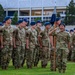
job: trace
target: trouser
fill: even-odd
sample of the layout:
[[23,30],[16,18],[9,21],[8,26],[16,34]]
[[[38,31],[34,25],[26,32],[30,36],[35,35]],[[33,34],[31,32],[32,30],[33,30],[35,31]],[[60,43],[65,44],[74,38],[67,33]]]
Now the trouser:
[[25,54],[25,45],[23,46],[21,46],[20,57],[21,66],[25,65],[24,64]]
[[21,65],[20,58],[21,46],[16,46],[16,48],[14,48],[13,53],[13,62],[15,67],[20,67]]
[[8,45],[6,45],[2,48],[1,53],[1,67],[8,67],[8,65],[10,61],[12,53],[12,47]]
[[34,48],[31,48],[27,50],[26,61],[27,66],[28,68],[32,68],[32,67],[34,63]]
[[37,45],[34,50],[34,66],[37,66],[39,61],[39,47]]
[[0,67],[1,65],[1,47],[0,49]]
[[50,64],[51,62],[50,67],[51,71],[55,71],[56,69],[56,65],[57,67],[56,62],[56,53],[55,49],[52,48],[51,50],[50,57]]
[[72,51],[71,60],[74,61],[75,61],[75,46],[74,46]]
[[41,63],[42,67],[46,67],[48,62],[48,54],[49,48],[47,47],[43,47],[42,50],[42,56]]
[[66,51],[68,50],[61,49],[57,49],[57,59],[56,57],[57,64],[57,68],[60,70],[66,70],[66,68],[67,56],[68,53]]

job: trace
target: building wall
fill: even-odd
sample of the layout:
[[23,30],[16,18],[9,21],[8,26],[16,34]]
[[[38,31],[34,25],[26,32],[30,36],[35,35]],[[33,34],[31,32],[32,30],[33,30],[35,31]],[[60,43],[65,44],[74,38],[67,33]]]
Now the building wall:
[[18,19],[21,19],[26,18],[31,22],[33,20],[38,19],[36,18],[41,18],[42,21],[50,21],[52,13],[53,13],[54,7],[55,6],[57,6],[57,13],[58,13],[62,16],[60,17],[65,17],[65,10],[67,5],[69,4],[70,0],[62,0],[64,1],[56,0],[0,0],[0,2],[4,8],[6,15],[7,16],[11,16],[11,18],[13,18],[13,14],[16,12],[18,12]]

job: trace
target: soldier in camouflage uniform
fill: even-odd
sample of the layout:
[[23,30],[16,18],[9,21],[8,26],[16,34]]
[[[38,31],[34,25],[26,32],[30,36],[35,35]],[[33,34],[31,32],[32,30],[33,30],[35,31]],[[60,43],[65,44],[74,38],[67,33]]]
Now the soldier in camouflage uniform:
[[[51,69],[51,71],[56,71],[56,68],[57,66],[56,66],[56,58],[55,57],[56,57],[56,48],[55,47],[56,47],[56,39],[55,38],[57,37],[53,36],[53,38],[52,37],[51,44],[52,46],[51,46],[51,54],[50,54],[50,57],[51,57],[51,64],[50,64],[50,69]],[[54,28],[58,28],[58,30],[55,31],[55,32],[59,32],[61,30],[59,29],[59,25],[61,23],[61,19],[60,18],[56,18],[56,21],[54,22],[54,25],[50,28],[50,31],[53,30]],[[54,55],[54,52],[55,52],[55,55]],[[50,35],[51,36],[51,35]],[[55,47],[54,46],[55,46]],[[55,58],[55,59],[54,59]],[[55,64],[54,64],[55,63]]]
[[[56,41],[56,45],[57,55],[56,59],[57,63],[57,67],[60,73],[63,72],[64,73],[66,69],[66,67],[67,55],[69,51],[68,48],[70,48],[70,38],[69,34],[65,31],[65,26],[62,22],[59,26],[60,30],[59,32],[55,32],[57,29],[58,28],[53,28],[55,29],[51,31],[50,34],[52,34],[52,32],[54,36],[55,35],[57,40]],[[53,33],[54,31],[55,33]]]
[[71,46],[69,50],[68,57],[67,56],[68,61],[71,61],[71,57],[73,48],[72,45],[72,41],[73,29],[71,29],[69,33],[70,37],[70,42]]
[[[12,56],[12,62],[14,67],[14,62],[15,58],[14,60],[15,56],[15,52],[16,54],[15,49],[15,47],[13,47]],[[14,37],[18,35],[16,29],[14,29],[13,35],[14,41],[16,37]],[[16,28],[19,27],[18,21],[16,24]]]
[[[31,22],[31,28],[29,29],[28,30],[27,36],[28,38],[27,51],[26,60],[27,60],[26,64],[27,62],[27,68],[32,68],[32,67],[34,63],[36,51],[35,53],[36,50],[35,50],[37,43],[37,31],[35,30],[36,26],[36,23],[35,22]],[[28,50],[28,48],[29,48],[29,49]]]
[[71,48],[72,46],[72,51],[71,60],[75,62],[75,31],[71,37],[72,39]]
[[1,65],[1,29],[3,25],[0,21],[0,67]]
[[18,68],[19,68],[23,65],[21,65],[24,59],[25,47],[25,31],[23,27],[23,20],[19,20],[18,22],[19,26],[18,27],[14,32],[14,63],[15,69]]
[[34,66],[37,66],[40,58],[42,57],[40,57],[41,55],[41,50],[38,37],[40,32],[41,32],[41,28],[40,28],[42,24],[40,20],[38,20],[36,24],[37,37],[38,41],[37,40],[38,43],[36,47],[36,52],[35,57]]
[[2,47],[1,54],[1,65],[2,69],[7,69],[9,63],[11,58],[12,52],[13,41],[12,43],[13,39],[13,28],[11,26],[11,18],[9,17],[7,17],[3,20],[5,20],[5,24],[2,28],[1,39],[1,49]]
[[39,35],[40,44],[40,48],[42,48],[42,55],[41,64],[42,68],[46,68],[48,61],[49,56],[50,58],[50,51],[49,50],[51,49],[50,38],[49,33],[50,27],[50,23],[48,22],[45,23],[45,27],[44,31],[41,31]]
[[[25,29],[25,33],[27,33],[28,29],[27,25],[28,23],[27,19],[25,18],[24,17],[23,24],[24,24],[23,28]],[[24,59],[21,65],[23,68],[24,62],[25,64],[26,54],[26,49],[27,51],[26,46],[26,35],[25,37],[25,48]]]

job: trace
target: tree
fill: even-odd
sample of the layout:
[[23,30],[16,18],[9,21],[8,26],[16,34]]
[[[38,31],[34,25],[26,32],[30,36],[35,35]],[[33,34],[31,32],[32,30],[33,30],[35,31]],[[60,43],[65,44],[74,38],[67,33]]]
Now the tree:
[[16,24],[18,20],[18,15],[16,11],[14,14],[14,16],[12,20],[12,24],[15,25]]
[[40,19],[42,18],[38,17],[33,20],[36,22],[39,20],[42,20]]
[[75,23],[75,5],[73,0],[71,0],[69,4],[66,8],[66,15],[65,20],[65,24],[70,25],[74,25]]
[[1,4],[0,5],[0,22],[2,22],[3,21],[5,16],[4,15],[4,10]]
[[60,13],[57,13],[57,17],[60,17]]

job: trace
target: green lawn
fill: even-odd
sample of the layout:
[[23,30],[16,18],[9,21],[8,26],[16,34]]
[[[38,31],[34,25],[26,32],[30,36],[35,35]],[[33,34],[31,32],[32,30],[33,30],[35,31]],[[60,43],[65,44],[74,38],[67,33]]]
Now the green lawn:
[[15,70],[11,63],[10,64],[8,70],[2,70],[0,67],[0,75],[75,75],[75,63],[71,62],[68,62],[67,67],[66,73],[62,74],[64,73],[59,74],[61,73],[58,73],[58,71],[54,72],[51,72],[50,69],[50,64],[47,65],[47,68],[43,69],[44,68],[41,68],[40,62],[37,68],[33,67],[33,69],[27,69],[25,65],[23,68]]

